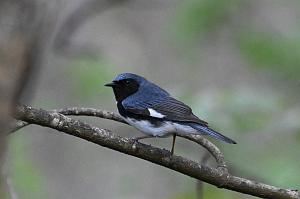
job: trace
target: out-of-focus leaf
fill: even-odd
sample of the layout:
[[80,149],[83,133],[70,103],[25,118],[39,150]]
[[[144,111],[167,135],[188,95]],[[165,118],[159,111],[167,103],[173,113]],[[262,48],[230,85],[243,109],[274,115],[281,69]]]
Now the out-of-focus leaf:
[[300,129],[299,129],[296,134],[296,139],[300,144]]
[[104,93],[108,92],[110,90],[106,89],[105,90],[104,84],[110,81],[111,81],[112,73],[112,65],[107,63],[103,61],[91,59],[78,59],[80,60],[75,60],[74,63],[70,69],[70,73],[71,73],[73,77],[71,78],[73,81],[73,92],[75,96],[86,100],[95,95],[95,92]]
[[[240,198],[242,197],[238,197],[242,195],[242,194],[237,193],[223,189],[219,189],[215,187],[205,183],[203,189],[203,198],[212,199],[220,198],[225,199]],[[194,190],[186,192],[179,194],[172,198],[173,199],[193,199],[197,198],[196,195],[196,186],[195,186]]]
[[26,136],[23,136],[22,133],[14,134],[13,140],[12,138],[9,146],[10,146],[10,154],[11,159],[10,170],[12,181],[17,193],[21,196],[22,199],[34,199],[47,198],[45,194],[45,180],[36,165],[32,164],[32,162],[28,156],[24,147],[26,140]]
[[268,72],[283,75],[293,79],[300,80],[300,38],[285,38],[279,35],[263,33],[257,33],[249,32],[241,35],[240,46],[241,52],[253,63],[252,66],[256,68],[266,69]]
[[216,187],[209,185],[205,185],[204,192],[204,198],[211,199],[215,199],[219,198],[226,199],[231,199],[235,198],[237,199],[246,198],[242,195],[244,194],[239,194],[239,193],[223,189],[217,189]]
[[176,20],[176,34],[179,39],[183,39],[187,41],[191,39],[199,38],[203,34],[214,29],[217,26],[226,22],[230,13],[231,12],[236,9],[238,4],[239,4],[240,0],[230,0],[226,1],[220,0],[189,0],[187,1],[183,1],[182,5],[178,7],[177,15]]
[[259,131],[267,127],[269,121],[272,119],[273,113],[281,111],[282,106],[279,99],[275,95],[264,93],[258,92],[260,91],[255,92],[251,90],[244,89],[239,92],[232,92],[204,93],[201,94],[201,97],[196,96],[197,102],[197,106],[194,105],[195,109],[195,113],[199,112],[199,116],[203,117],[212,118],[218,122],[214,124],[211,123],[212,126],[225,126],[232,131],[237,132],[243,133]]
[[173,198],[171,199],[194,199],[195,197],[195,192],[190,193],[192,192],[184,192],[186,193],[182,193],[177,195]]

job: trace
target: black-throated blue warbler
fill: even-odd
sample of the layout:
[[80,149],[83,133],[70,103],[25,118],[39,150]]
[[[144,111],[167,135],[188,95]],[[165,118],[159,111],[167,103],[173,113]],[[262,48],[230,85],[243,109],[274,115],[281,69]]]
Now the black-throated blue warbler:
[[106,86],[112,87],[117,103],[117,107],[120,114],[128,123],[139,130],[147,136],[145,136],[134,138],[137,140],[150,137],[165,137],[173,135],[173,140],[171,152],[173,155],[176,134],[195,134],[208,135],[216,139],[224,141],[231,144],[236,144],[236,142],[208,127],[208,123],[200,119],[192,113],[192,109],[182,102],[175,99],[166,91],[153,83],[138,75],[130,73],[121,73],[112,82],[105,85]]

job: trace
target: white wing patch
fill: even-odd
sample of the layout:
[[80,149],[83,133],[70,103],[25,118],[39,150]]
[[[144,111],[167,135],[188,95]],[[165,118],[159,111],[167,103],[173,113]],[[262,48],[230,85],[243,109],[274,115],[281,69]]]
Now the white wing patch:
[[150,116],[158,118],[163,118],[166,116],[158,112],[151,108],[148,108],[148,110],[150,114]]

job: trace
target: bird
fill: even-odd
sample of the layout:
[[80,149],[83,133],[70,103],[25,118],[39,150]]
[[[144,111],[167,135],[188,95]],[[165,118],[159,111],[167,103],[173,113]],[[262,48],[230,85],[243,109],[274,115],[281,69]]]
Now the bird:
[[133,126],[145,135],[133,138],[136,141],[147,138],[154,137],[166,137],[173,136],[173,139],[171,151],[171,155],[174,155],[174,150],[176,135],[181,134],[191,134],[206,135],[230,144],[236,144],[236,142],[209,127],[208,123],[194,115],[191,108],[182,102],[174,98],[165,90],[143,77],[132,73],[121,73],[114,78],[112,82],[105,84],[105,86],[112,88],[115,96],[117,107],[119,113],[129,125]]

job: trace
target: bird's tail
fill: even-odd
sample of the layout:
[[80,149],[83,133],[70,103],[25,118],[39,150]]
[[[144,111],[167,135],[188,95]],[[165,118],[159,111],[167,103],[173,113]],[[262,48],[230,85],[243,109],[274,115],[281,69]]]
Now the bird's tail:
[[199,131],[201,134],[208,135],[216,139],[221,140],[227,143],[234,144],[235,144],[237,143],[233,140],[221,134],[210,128],[209,127],[194,123],[189,123],[190,126],[195,129]]

